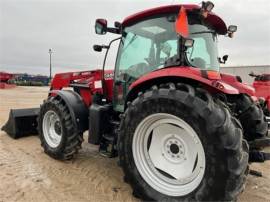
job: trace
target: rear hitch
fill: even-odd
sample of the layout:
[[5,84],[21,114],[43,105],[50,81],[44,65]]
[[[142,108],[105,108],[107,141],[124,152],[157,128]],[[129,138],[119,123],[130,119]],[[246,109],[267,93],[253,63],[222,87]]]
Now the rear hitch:
[[9,136],[15,139],[26,136],[38,134],[37,127],[37,119],[39,112],[40,108],[29,108],[27,109],[11,109],[9,114],[9,118],[7,122],[1,129],[2,130],[6,132]]

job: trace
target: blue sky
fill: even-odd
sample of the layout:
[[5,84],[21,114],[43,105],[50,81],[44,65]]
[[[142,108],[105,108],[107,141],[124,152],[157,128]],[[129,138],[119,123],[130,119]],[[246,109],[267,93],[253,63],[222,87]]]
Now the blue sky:
[[[93,44],[105,44],[117,36],[109,34],[104,36],[97,36],[94,32],[94,24],[96,18],[107,18],[110,25],[113,25],[114,21],[121,21],[127,16],[145,9],[162,5],[185,3],[199,3],[202,1],[152,0],[78,0],[74,1],[70,0],[0,0],[0,70],[12,72],[26,72],[36,74],[48,74],[49,58],[48,49],[53,48],[53,73],[69,71],[75,71],[96,69],[101,67],[103,60],[103,53],[97,53],[92,50]],[[222,37],[219,38],[219,45],[220,55],[229,54],[228,66],[237,65],[263,65],[270,64],[270,0],[223,0],[225,1],[214,0],[215,5],[214,12],[223,18],[227,24],[234,24],[238,25],[238,31],[233,39]],[[108,60],[107,66],[112,69],[114,65],[114,59],[116,51],[114,46]]]

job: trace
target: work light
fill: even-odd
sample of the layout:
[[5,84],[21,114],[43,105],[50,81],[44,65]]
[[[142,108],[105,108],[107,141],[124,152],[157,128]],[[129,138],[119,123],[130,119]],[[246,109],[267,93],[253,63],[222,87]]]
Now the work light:
[[211,12],[214,7],[214,4],[210,1],[206,1],[208,2],[202,2],[202,8],[204,11]]
[[193,47],[194,41],[193,39],[185,39],[184,44],[184,46],[188,48]]
[[205,2],[203,0],[202,4],[202,8],[201,6],[200,12],[201,16],[204,16],[202,17],[207,18],[209,13],[210,12],[211,12],[214,7],[214,4],[213,3],[209,1]]

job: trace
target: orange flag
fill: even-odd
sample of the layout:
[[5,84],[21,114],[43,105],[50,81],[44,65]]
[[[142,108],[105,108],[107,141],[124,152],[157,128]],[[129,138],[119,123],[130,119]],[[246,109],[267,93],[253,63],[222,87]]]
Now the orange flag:
[[186,10],[183,6],[181,6],[178,16],[175,23],[175,29],[178,34],[185,38],[187,38],[189,36],[188,23],[187,15]]

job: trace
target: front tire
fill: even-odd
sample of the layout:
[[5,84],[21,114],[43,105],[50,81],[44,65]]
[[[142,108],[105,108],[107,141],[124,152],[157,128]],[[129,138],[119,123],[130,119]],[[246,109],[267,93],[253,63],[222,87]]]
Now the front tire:
[[68,108],[62,99],[58,97],[51,97],[43,103],[40,109],[40,113],[38,119],[38,129],[41,142],[41,146],[44,148],[44,152],[53,158],[60,160],[67,160],[72,159],[81,147],[83,140],[83,133],[77,133],[76,126],[73,122]]
[[246,141],[242,139],[242,131],[241,126],[236,119],[233,118],[226,109],[214,103],[210,95],[202,90],[195,92],[191,86],[180,84],[178,89],[175,88],[174,84],[170,84],[170,89],[154,87],[152,90],[142,94],[129,105],[121,121],[119,143],[119,153],[120,163],[125,174],[125,179],[132,187],[135,195],[145,200],[170,201],[180,201],[184,200],[191,201],[214,201],[235,200],[237,196],[243,189],[248,169],[248,147]]
[[235,102],[236,104],[236,108],[235,110],[238,115],[238,119],[239,119],[243,127],[244,133],[244,138],[249,141],[254,141],[254,140],[266,137],[268,132],[268,125],[265,114],[264,113],[260,105],[256,104],[248,95],[241,94]]

